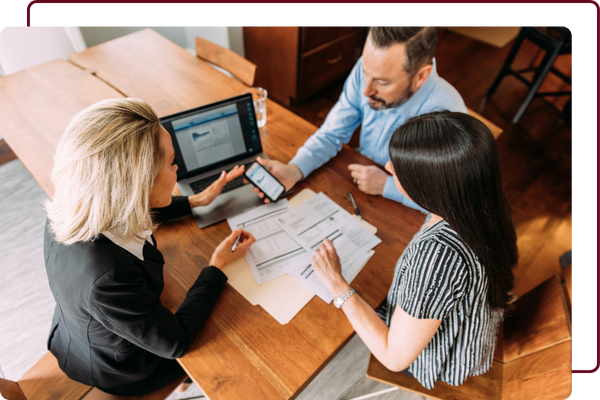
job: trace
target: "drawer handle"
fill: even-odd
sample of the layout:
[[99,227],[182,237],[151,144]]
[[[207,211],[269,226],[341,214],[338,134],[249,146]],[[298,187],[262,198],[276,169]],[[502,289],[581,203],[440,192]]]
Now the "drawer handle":
[[328,59],[327,62],[330,66],[331,65],[335,64],[342,60],[343,56],[341,55],[340,55],[337,57],[332,59]]

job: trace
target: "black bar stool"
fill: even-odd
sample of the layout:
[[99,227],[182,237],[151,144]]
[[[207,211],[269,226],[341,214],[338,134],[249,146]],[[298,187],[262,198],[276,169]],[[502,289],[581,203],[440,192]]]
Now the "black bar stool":
[[[571,78],[554,68],[553,65],[557,57],[562,54],[571,54],[571,33],[567,28],[561,27],[550,27],[546,28],[530,27],[523,27],[518,35],[512,48],[499,74],[486,95],[487,100],[491,97],[504,77],[508,75],[513,75],[526,84],[530,89],[529,93],[512,121],[513,125],[517,123],[527,108],[534,97],[571,95],[571,91],[555,92],[547,92],[537,93],[542,83],[549,72],[553,73],[567,83],[571,85]],[[547,52],[546,53],[541,63],[538,67],[516,70],[511,69],[511,65],[515,58],[522,42],[526,39],[535,44]],[[522,73],[531,71],[535,72],[532,82],[523,77]]]

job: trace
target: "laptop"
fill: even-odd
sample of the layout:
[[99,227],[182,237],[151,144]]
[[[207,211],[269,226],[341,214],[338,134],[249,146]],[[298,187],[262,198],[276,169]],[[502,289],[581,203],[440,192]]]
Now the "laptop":
[[[236,165],[246,165],[246,169],[259,156],[267,158],[263,152],[251,94],[246,94],[160,118],[161,125],[170,133],[175,151],[175,158],[178,164],[177,184],[182,194],[188,196],[201,192],[219,177],[223,170],[228,171]],[[241,176],[227,183],[220,195],[209,205],[193,208],[192,212],[200,228],[211,225],[251,209],[263,203],[254,192],[252,184],[244,184]]]

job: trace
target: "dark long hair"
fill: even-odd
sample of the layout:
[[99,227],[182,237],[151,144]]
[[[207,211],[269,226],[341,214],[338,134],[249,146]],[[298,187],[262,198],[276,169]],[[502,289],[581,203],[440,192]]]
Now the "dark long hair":
[[486,126],[477,119],[464,113],[441,111],[421,115],[410,119],[393,133],[389,148],[390,158],[396,175],[405,191],[412,200],[425,209],[444,218],[476,255],[484,268],[489,281],[488,302],[494,308],[506,309],[513,283],[512,267],[516,264],[518,257],[515,232],[511,217],[511,212],[502,187],[499,156],[494,137]]

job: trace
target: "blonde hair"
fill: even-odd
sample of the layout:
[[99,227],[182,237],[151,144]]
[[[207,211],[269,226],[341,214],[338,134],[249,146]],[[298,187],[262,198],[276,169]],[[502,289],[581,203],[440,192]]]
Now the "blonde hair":
[[163,156],[159,147],[160,123],[156,114],[148,104],[139,99],[125,98],[103,100],[81,111],[71,120],[57,146],[51,178],[55,189],[53,199],[46,204],[51,229],[57,241],[64,244],[91,241],[102,232],[113,230],[119,233],[126,240],[130,240],[142,231],[155,228],[150,214],[149,199],[154,182],[161,168]]

